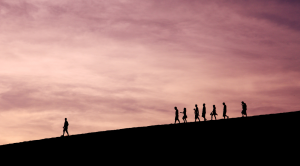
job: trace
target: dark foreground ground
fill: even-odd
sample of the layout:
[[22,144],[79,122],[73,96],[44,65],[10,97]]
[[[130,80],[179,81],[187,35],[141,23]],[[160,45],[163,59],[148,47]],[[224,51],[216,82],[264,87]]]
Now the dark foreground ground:
[[19,164],[42,165],[106,165],[177,165],[181,164],[198,165],[250,165],[291,164],[298,165],[299,147],[300,134],[298,129],[299,125],[300,111],[294,112],[238,118],[203,122],[174,124],[132,128],[99,132],[75,135],[38,140],[5,145],[0,146],[1,161],[13,165]]

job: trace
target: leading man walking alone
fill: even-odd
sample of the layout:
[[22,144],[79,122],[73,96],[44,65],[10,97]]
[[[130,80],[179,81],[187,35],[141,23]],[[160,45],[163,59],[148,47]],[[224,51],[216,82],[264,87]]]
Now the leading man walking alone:
[[68,135],[69,137],[68,128],[68,124],[69,126],[67,119],[68,118],[65,118],[65,122],[63,128],[63,134],[62,136],[63,138],[65,131]]

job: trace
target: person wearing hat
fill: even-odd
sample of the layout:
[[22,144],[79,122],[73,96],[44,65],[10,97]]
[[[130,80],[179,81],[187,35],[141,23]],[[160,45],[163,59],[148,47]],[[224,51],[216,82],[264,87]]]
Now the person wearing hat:
[[205,103],[203,103],[202,117],[204,118],[204,121],[208,120],[205,118],[206,110]]
[[223,114],[224,120],[226,116],[228,120],[229,117],[226,115],[227,111],[227,105],[226,107],[225,102],[223,102],[224,107],[223,110]]
[[243,109],[241,113],[242,113],[242,117],[244,117],[244,114],[247,118],[247,111],[246,113],[247,107],[246,103],[245,103],[242,101],[241,103],[243,104],[241,104]]

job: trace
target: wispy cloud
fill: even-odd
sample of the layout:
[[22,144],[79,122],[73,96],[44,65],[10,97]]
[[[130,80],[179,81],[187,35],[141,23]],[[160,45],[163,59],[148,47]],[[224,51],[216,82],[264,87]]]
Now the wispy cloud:
[[0,144],[54,136],[60,132],[65,116],[70,120],[70,133],[79,133],[146,125],[172,123],[174,119],[174,105],[181,110],[186,106],[188,115],[192,118],[194,104],[206,103],[209,111],[215,103],[218,112],[222,112],[222,101],[227,103],[229,117],[241,116],[241,100],[248,104],[248,115],[254,115],[298,110],[297,94],[299,87],[300,70],[298,57],[300,52],[299,1],[207,1],[191,0],[187,1],[177,0],[152,1],[126,0],[99,1],[89,0],[82,1],[74,0],[49,1],[43,0],[0,0],[0,115],[3,120],[0,125],[5,138]]

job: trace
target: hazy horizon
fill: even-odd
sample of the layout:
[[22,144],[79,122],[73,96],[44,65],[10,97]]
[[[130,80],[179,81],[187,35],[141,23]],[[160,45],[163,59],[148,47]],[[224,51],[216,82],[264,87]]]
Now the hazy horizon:
[[[231,1],[215,0],[211,1],[197,0],[142,0],[61,0],[57,1],[41,0],[0,0],[0,111],[0,145],[11,143],[61,136],[65,117],[69,121],[69,135],[133,127],[174,123],[175,105],[181,113],[187,107],[187,122],[195,121],[193,108],[198,105],[201,117],[202,104],[206,102],[206,117],[209,121],[212,105],[216,105],[217,118],[222,119],[223,101],[227,106],[227,114],[230,118],[241,117],[241,101],[247,103],[247,116],[295,111],[300,110],[298,99],[300,95],[300,68],[299,64],[300,42],[300,1],[293,0],[287,1],[282,0],[264,1],[259,0]],[[182,114],[178,114],[181,122]]]

